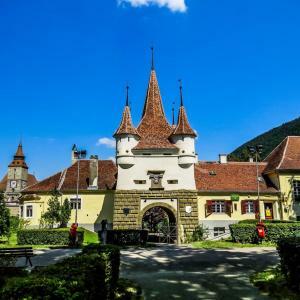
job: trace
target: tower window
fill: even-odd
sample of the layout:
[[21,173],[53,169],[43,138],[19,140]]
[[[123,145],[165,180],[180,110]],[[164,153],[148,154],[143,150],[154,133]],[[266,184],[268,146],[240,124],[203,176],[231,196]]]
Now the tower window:
[[146,180],[134,180],[134,183],[137,184],[146,184]]
[[167,180],[168,184],[178,184],[178,180],[172,179],[174,180]]

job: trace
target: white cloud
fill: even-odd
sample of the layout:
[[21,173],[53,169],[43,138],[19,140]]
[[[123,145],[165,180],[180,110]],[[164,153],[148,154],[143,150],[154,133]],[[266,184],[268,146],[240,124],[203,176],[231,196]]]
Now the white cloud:
[[114,156],[110,156],[109,158],[108,156],[108,160],[111,160],[115,162],[116,160]]
[[98,146],[104,145],[105,146],[108,148],[115,148],[116,144],[114,139],[112,138],[102,137],[104,138],[99,138],[96,144]]
[[125,3],[129,3],[131,6],[136,7],[142,6],[157,5],[160,7],[164,7],[165,6],[171,10],[173,12],[184,12],[187,10],[187,6],[186,5],[185,0],[118,0],[119,5],[120,4]]

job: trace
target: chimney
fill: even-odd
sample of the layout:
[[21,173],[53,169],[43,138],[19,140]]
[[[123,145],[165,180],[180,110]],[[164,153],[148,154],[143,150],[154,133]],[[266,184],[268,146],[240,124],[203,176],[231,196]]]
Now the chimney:
[[98,189],[98,156],[96,155],[92,155],[90,156],[89,165],[89,185],[88,189],[92,189],[93,190]]
[[226,164],[227,162],[227,154],[219,154],[219,163],[222,164]]
[[77,155],[76,157],[77,147],[75,143],[72,148],[71,157],[71,163],[73,164],[77,162]]

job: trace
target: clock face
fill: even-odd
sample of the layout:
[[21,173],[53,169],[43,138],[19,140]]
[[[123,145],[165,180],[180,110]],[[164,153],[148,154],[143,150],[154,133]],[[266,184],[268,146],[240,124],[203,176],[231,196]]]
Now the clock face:
[[10,184],[11,188],[16,188],[17,184],[17,181],[13,180],[9,182],[11,183]]

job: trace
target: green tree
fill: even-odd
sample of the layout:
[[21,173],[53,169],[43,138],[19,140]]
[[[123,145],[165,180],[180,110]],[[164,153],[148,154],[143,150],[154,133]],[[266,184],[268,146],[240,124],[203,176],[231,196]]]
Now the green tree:
[[54,190],[52,193],[51,197],[48,201],[48,208],[46,212],[42,215],[42,223],[47,224],[45,225],[53,229],[54,225],[54,224],[58,224],[60,228],[61,227],[66,227],[71,215],[71,208],[68,199],[63,200],[65,201],[61,205],[59,198],[61,195],[58,190]]
[[0,192],[0,236],[5,236],[9,237],[10,229],[10,214],[9,210],[6,206],[3,192]]
[[70,203],[68,199],[65,199],[62,205],[61,204],[60,213],[60,227],[66,227],[69,220],[70,220],[71,214],[71,208]]

